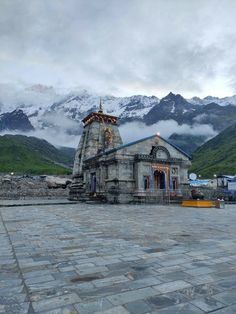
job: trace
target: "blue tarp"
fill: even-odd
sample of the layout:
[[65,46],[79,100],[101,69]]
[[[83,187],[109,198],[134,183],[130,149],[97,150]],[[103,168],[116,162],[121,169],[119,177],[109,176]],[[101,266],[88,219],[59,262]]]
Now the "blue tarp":
[[210,180],[190,180],[190,186],[196,186],[194,187],[201,186],[206,186],[208,185]]

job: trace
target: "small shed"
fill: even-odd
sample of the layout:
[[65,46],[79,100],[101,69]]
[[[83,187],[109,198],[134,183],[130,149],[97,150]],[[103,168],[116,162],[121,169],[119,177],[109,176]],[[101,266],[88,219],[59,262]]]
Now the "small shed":
[[217,176],[217,187],[231,189],[230,187],[236,185],[236,176],[228,175],[219,175],[221,176]]
[[236,177],[232,179],[229,179],[228,182],[228,190],[235,191],[236,191]]

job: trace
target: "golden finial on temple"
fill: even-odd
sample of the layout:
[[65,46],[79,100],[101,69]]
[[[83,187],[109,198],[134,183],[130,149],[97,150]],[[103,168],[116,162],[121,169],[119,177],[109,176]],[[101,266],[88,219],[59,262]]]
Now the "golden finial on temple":
[[102,101],[102,97],[100,97],[99,110],[98,111],[99,113],[103,113],[103,108]]
[[103,113],[103,109],[102,100],[100,96],[100,100],[99,109],[98,113]]

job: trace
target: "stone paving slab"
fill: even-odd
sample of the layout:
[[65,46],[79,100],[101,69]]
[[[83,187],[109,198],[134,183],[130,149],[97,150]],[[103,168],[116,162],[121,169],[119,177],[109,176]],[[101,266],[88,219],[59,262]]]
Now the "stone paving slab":
[[220,309],[225,307],[225,304],[220,302],[219,302],[213,298],[209,297],[206,297],[202,298],[196,299],[192,301],[191,300],[191,305],[192,304],[206,312],[211,312],[215,310]]
[[234,306],[231,306],[218,310],[213,313],[217,314],[235,314],[236,312],[236,305],[232,305]]
[[4,203],[15,207],[5,207],[1,204],[0,217],[0,313],[13,314],[77,314],[91,314],[95,313],[112,314],[150,314],[161,313],[165,314],[180,313],[193,314],[213,312],[218,313],[236,313],[236,205],[226,205],[226,209],[199,209],[174,206],[140,205],[117,205],[65,204],[45,202],[41,207],[36,199],[31,205],[23,202]]
[[151,313],[154,314],[200,314],[204,313],[203,311],[199,309],[188,303],[182,303],[180,304],[168,307],[159,310],[155,310]]

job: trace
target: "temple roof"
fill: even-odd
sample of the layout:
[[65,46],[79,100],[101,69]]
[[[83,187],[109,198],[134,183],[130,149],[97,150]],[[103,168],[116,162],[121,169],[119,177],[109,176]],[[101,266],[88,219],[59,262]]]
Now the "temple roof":
[[98,111],[100,112],[93,112],[91,113],[81,121],[83,122],[85,126],[89,124],[90,124],[95,121],[102,122],[110,123],[116,125],[117,123],[118,117],[106,114],[102,113],[104,112]]
[[[130,142],[126,144],[123,144],[114,148],[106,150],[103,152],[95,156],[89,158],[86,160],[92,159],[96,157],[100,157],[103,155],[108,155],[122,149],[136,144],[146,140],[151,139],[157,136],[156,134],[148,137],[147,137],[134,141]],[[191,159],[192,159],[191,156],[186,153],[181,149],[168,141],[160,136],[158,135],[159,138],[167,143],[173,147],[188,158]]]
[[[145,138],[144,138],[134,141],[130,142],[126,144],[123,144],[115,148],[113,148],[104,152],[106,154],[108,154],[116,151],[133,145],[149,139],[156,137],[157,136],[156,134]],[[176,149],[187,157],[191,159],[191,156],[186,153],[181,149],[168,141],[160,136],[158,134],[158,137]]]

